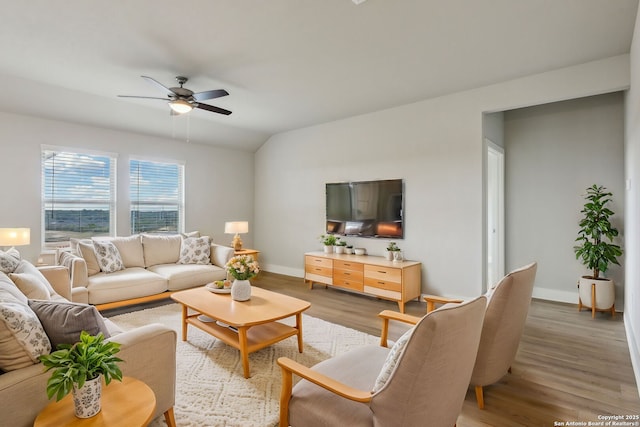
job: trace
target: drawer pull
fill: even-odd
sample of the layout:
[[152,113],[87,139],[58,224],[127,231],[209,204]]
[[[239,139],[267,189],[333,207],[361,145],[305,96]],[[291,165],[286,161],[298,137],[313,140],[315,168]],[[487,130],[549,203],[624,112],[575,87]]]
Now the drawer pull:
[[376,282],[381,285],[385,285],[386,283],[387,282],[380,281]]
[[351,274],[350,273],[346,272],[343,274],[347,276]]
[[348,263],[344,263],[345,266],[350,266],[352,265]]
[[388,272],[386,271],[382,271],[378,270],[378,273],[385,274]]
[[315,268],[315,271],[323,271],[319,268]]

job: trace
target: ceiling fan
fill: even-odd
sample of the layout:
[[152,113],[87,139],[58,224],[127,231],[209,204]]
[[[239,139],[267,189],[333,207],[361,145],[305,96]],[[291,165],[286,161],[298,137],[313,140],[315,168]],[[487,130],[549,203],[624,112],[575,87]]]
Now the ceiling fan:
[[223,89],[211,90],[196,93],[182,86],[188,81],[188,78],[183,76],[177,76],[176,79],[180,87],[176,87],[168,88],[149,76],[140,76],[155,86],[166,94],[167,98],[156,97],[140,96],[118,95],[120,97],[166,100],[171,108],[171,115],[185,114],[195,108],[199,108],[205,110],[225,115],[231,114],[231,111],[211,105],[205,104],[199,101],[218,98],[229,95],[227,91]]

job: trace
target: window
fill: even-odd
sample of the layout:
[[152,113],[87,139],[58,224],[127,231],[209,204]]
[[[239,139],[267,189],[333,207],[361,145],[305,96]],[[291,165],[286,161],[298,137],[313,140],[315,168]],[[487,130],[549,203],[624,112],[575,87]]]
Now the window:
[[168,163],[131,159],[130,164],[130,200],[131,230],[132,234],[143,232],[152,233],[175,233],[184,231],[184,193],[183,189],[184,175],[184,165],[175,163]]
[[61,242],[68,242],[70,238],[84,238],[103,235],[112,235],[115,231],[115,184],[116,156],[111,154],[86,153],[49,147],[42,147],[42,209],[44,246],[49,247],[61,246]]

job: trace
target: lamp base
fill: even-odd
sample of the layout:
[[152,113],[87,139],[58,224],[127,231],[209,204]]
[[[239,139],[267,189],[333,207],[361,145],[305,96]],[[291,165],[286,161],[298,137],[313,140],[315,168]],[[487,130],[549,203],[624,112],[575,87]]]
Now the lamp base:
[[231,245],[236,251],[242,250],[242,241],[239,235],[240,234],[236,234],[233,239]]

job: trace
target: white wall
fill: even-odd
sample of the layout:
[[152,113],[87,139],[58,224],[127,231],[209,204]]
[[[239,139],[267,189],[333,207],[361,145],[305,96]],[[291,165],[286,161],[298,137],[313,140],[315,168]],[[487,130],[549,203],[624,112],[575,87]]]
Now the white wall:
[[[509,111],[504,114],[506,170],[506,266],[508,271],[536,259],[539,264],[536,280],[535,297],[573,303],[577,302],[576,282],[579,277],[590,273],[575,257],[573,250],[579,227],[586,189],[594,184],[605,186],[613,195],[610,207],[616,214],[612,218],[612,223],[621,233],[614,243],[624,246],[624,116],[623,93],[614,93]],[[622,266],[611,265],[605,276],[615,280],[617,298],[616,307],[622,311],[624,284],[624,256],[618,259]]]
[[630,54],[631,87],[625,100],[626,104],[625,125],[626,132],[625,149],[625,171],[628,188],[626,195],[625,212],[626,222],[625,226],[626,242],[626,263],[625,274],[626,278],[624,316],[628,342],[636,379],[636,383],[640,392],[640,76],[640,23],[637,16]]
[[185,161],[185,230],[198,230],[210,236],[218,243],[228,244],[233,236],[223,234],[225,221],[240,219],[250,221],[250,233],[242,238],[248,248],[253,244],[253,154],[245,152],[194,144],[181,140],[166,139],[11,114],[0,113],[0,154],[2,161],[0,172],[0,181],[4,183],[2,207],[0,211],[0,227],[13,227],[18,226],[31,228],[31,245],[18,248],[23,256],[34,262],[40,253],[41,225],[41,181],[40,156],[42,144],[80,148],[117,153],[117,231],[118,235],[129,235],[128,178],[128,168],[129,156],[144,156],[152,159]]
[[[526,106],[625,89],[629,81],[628,56],[625,55],[477,89],[273,136],[255,155],[256,247],[263,251],[262,261],[268,270],[303,276],[303,252],[321,248],[317,239],[324,227],[324,184],[331,181],[385,178],[404,178],[406,187],[406,238],[398,242],[406,257],[423,263],[423,292],[465,297],[478,295],[482,288],[483,254],[482,233],[483,223],[482,168],[483,123],[482,114]],[[371,254],[382,254],[386,241],[367,239],[350,239],[357,246],[367,247]]]

